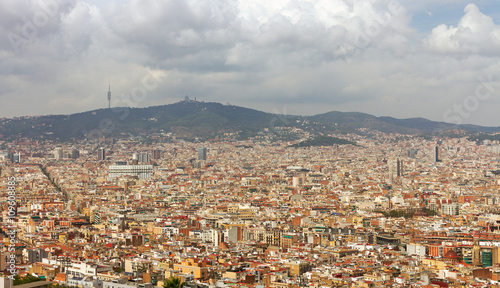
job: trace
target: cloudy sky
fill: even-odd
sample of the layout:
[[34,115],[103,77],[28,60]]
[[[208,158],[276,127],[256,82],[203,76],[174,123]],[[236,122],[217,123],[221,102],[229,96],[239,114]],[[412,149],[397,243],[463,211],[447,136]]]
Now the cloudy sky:
[[22,1],[0,0],[0,118],[25,115],[65,114],[107,107],[106,93],[111,80],[112,106],[142,107],[174,103],[187,96],[204,101],[213,101],[254,108],[269,112],[308,115],[335,110],[364,112],[380,116],[391,116],[400,118],[419,117],[440,121],[500,126],[500,4],[490,0],[467,1],[457,0],[254,0],[122,0],[118,1],[86,0],[32,0]]

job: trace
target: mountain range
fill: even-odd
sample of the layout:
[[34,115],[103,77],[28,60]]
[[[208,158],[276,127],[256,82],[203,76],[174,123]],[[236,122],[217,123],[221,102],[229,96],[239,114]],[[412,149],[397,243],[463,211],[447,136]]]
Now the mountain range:
[[[194,139],[211,139],[225,135],[237,135],[237,138],[243,139],[271,131],[284,131],[288,127],[295,127],[316,135],[355,133],[366,133],[366,131],[375,131],[413,135],[431,134],[439,132],[444,135],[448,133],[461,134],[474,132],[493,133],[500,132],[500,127],[487,127],[475,125],[459,125],[433,121],[422,118],[398,119],[390,117],[380,117],[358,112],[339,112],[335,111],[311,116],[283,115],[268,113],[248,108],[212,102],[203,102],[187,100],[172,104],[142,108],[134,108],[122,107],[107,109],[102,109],[67,115],[30,116],[11,118],[4,118],[0,120],[0,136],[4,139],[9,139],[21,137],[55,139],[64,140],[101,137],[126,137],[130,135],[150,135],[156,133],[171,133],[179,138]],[[277,135],[289,135],[281,133]]]

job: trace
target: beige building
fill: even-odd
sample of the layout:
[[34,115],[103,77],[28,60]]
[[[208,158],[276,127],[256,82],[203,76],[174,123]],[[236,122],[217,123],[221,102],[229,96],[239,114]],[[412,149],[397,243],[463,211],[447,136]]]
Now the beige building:
[[207,279],[209,276],[209,268],[206,262],[199,261],[201,260],[197,258],[190,258],[185,260],[178,264],[174,264],[174,270],[179,271],[180,273],[193,275],[195,279]]

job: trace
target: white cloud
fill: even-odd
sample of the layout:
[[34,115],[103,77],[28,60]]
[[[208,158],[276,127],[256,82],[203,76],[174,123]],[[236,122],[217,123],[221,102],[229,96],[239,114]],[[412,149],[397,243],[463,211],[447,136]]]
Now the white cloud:
[[483,14],[475,4],[469,4],[464,9],[465,15],[461,18],[456,27],[452,26],[440,25],[431,31],[433,32],[424,40],[424,45],[429,49],[441,53],[472,54],[478,54],[497,55],[500,48],[500,26],[495,25],[491,17]]

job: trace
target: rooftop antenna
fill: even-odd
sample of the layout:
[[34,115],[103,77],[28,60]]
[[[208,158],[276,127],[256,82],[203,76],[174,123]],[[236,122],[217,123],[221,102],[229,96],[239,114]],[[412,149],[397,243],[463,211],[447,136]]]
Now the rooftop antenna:
[[109,89],[107,94],[108,104],[108,109],[110,109],[111,94],[110,87],[110,79],[109,82]]

